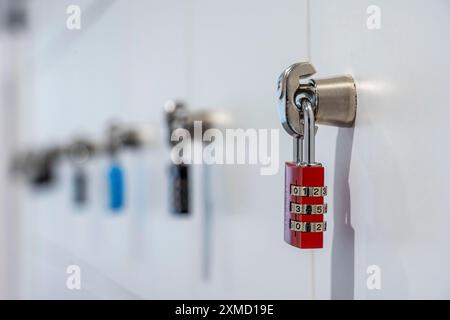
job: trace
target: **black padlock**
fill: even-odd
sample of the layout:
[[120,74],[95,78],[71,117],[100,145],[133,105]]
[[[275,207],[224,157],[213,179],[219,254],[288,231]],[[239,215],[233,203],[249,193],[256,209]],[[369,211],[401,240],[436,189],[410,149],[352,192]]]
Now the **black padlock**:
[[181,164],[171,164],[169,168],[169,204],[171,212],[178,214],[189,214],[190,210],[190,195],[189,176],[190,174],[189,169],[189,165]]
[[[190,214],[190,166],[184,163],[181,157],[177,163],[170,163],[169,168],[169,207],[171,212],[177,214]],[[182,103],[174,101],[168,101],[165,106],[165,113],[168,129],[168,139],[170,146],[173,146],[175,142],[171,140],[171,135],[173,131],[179,128],[184,128],[185,130],[188,126],[188,114],[186,108]]]

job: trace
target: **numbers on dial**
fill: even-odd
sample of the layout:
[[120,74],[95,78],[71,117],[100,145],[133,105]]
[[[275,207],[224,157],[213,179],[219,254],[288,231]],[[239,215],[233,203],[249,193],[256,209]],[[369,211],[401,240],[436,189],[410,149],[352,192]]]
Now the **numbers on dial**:
[[290,227],[291,231],[300,232],[322,232],[326,231],[326,222],[304,222],[292,220],[290,222]]
[[327,213],[327,204],[319,205],[313,205],[301,204],[290,202],[291,213],[296,214],[323,214]]
[[308,197],[322,197],[327,195],[327,188],[326,186],[322,187],[304,187],[295,185],[291,185],[291,195],[293,196]]

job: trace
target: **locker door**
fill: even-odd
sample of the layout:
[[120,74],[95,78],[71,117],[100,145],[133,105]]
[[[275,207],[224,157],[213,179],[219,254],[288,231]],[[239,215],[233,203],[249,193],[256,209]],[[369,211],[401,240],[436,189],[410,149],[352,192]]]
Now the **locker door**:
[[[348,0],[338,1],[310,1],[310,43],[311,59],[319,73],[330,74],[352,73],[357,82],[358,96],[358,111],[355,129],[325,129],[317,135],[318,150],[335,149],[335,153],[324,153],[320,159],[326,159],[335,166],[334,175],[327,183],[331,186],[330,207],[333,222],[328,226],[333,233],[331,249],[319,256],[319,272],[331,274],[330,287],[318,287],[320,297],[344,298],[394,298],[450,298],[449,282],[450,253],[446,246],[450,239],[450,233],[445,230],[450,222],[445,201],[450,191],[449,183],[450,172],[447,168],[450,158],[446,140],[450,133],[447,118],[450,114],[448,87],[450,80],[450,45],[445,34],[450,28],[449,1],[364,1]],[[379,274],[381,281],[379,290],[373,277]]]

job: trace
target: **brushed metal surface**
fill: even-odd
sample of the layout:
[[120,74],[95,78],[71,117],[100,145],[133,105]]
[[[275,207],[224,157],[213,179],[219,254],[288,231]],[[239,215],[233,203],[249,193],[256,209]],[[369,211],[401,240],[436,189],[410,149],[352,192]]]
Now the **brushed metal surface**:
[[357,99],[356,86],[352,76],[347,75],[335,77],[315,80],[311,80],[314,83],[316,96],[316,123],[340,127],[352,127],[355,121],[357,106]]

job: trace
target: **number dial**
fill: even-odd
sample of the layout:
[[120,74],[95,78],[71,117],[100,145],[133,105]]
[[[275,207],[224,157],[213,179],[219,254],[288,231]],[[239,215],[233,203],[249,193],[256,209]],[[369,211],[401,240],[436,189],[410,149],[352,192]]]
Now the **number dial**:
[[292,196],[301,197],[322,197],[327,195],[327,188],[326,186],[322,187],[304,187],[296,185],[291,185],[291,194]]
[[322,232],[326,231],[326,222],[305,222],[293,220],[291,220],[290,223],[290,228],[292,231],[299,232]]
[[292,214],[323,214],[327,213],[327,204],[319,205],[300,204],[292,202],[291,201],[291,206],[290,204]]

